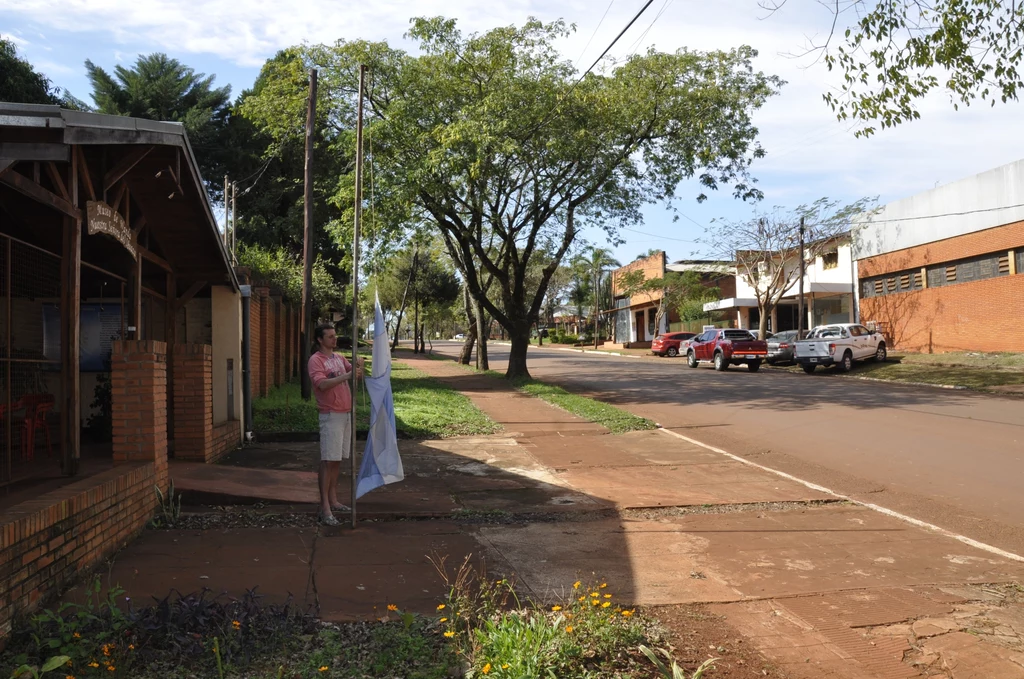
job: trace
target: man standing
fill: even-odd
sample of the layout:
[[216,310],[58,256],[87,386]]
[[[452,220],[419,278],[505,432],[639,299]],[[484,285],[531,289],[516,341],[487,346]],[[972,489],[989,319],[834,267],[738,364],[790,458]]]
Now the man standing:
[[335,526],[339,524],[332,512],[350,510],[337,499],[337,487],[341,461],[351,456],[351,411],[353,407],[352,390],[349,385],[353,378],[361,378],[363,359],[358,359],[354,372],[349,361],[334,352],[337,342],[336,330],[330,325],[320,325],[314,329],[314,341],[317,348],[308,361],[308,371],[313,387],[319,413],[320,444],[321,458],[318,477],[319,481],[320,504],[319,519],[325,525]]

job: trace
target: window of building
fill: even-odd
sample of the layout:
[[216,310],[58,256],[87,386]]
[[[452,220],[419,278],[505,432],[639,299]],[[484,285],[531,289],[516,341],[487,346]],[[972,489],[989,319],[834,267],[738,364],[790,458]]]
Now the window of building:
[[[1010,270],[1009,252],[996,253],[933,265],[926,268],[924,274],[919,269],[887,274],[862,281],[861,290],[863,298],[923,289],[926,279],[928,288],[935,288],[1008,275]],[[1021,267],[1024,262],[1024,252],[1015,252],[1018,272],[1024,272]]]
[[838,267],[839,260],[838,249],[833,251],[825,253],[822,257],[823,265],[823,269],[833,269]]
[[1022,247],[1015,251],[1016,268],[1015,269],[1018,274],[1024,274],[1024,247]]

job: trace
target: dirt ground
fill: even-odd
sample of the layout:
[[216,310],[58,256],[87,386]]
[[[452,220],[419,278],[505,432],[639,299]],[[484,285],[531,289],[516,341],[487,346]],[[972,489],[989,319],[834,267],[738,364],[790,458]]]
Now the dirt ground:
[[705,674],[706,679],[789,679],[789,675],[769,661],[765,656],[722,617],[711,612],[702,604],[685,604],[644,608],[646,614],[657,619],[666,630],[669,649],[675,659],[689,674],[708,658],[718,658],[713,669]]

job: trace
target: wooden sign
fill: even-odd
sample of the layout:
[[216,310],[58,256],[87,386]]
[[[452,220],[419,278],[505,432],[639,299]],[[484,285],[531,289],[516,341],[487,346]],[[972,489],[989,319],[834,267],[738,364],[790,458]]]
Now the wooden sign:
[[112,237],[122,244],[133,258],[137,258],[137,245],[136,236],[120,214],[103,201],[87,201],[87,222],[89,235],[104,234]]

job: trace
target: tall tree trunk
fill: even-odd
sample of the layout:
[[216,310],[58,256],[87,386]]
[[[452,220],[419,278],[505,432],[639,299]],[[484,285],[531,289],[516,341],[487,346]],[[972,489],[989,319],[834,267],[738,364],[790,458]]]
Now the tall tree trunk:
[[543,346],[543,338],[541,334],[541,328],[539,322],[535,324],[535,326],[537,331],[538,341],[538,346]]
[[418,248],[414,253],[413,261],[409,273],[397,319],[394,338],[391,348],[392,352],[395,350],[398,344],[402,318],[406,307],[407,299],[410,287],[415,278],[415,274],[418,264]]
[[413,330],[414,350],[414,354],[419,353],[419,339],[418,335],[419,325],[419,297],[417,293],[414,297],[414,317]]
[[487,346],[488,335],[487,330],[486,316],[479,301],[474,300],[475,320],[478,341],[476,366],[478,370],[489,370]]
[[476,330],[475,316],[471,304],[471,298],[467,286],[463,285],[463,305],[469,327],[466,334],[466,338],[459,357],[459,363],[463,365],[469,365],[472,358],[473,350],[477,335]]
[[509,332],[511,343],[511,347],[506,375],[506,378],[511,379],[522,378],[529,379],[530,375],[527,366],[527,354],[529,343],[529,324],[524,327]]
[[761,306],[763,307],[759,307],[760,314],[758,335],[758,339],[761,340],[765,339],[767,330],[767,326],[769,318],[772,309],[766,305]]

